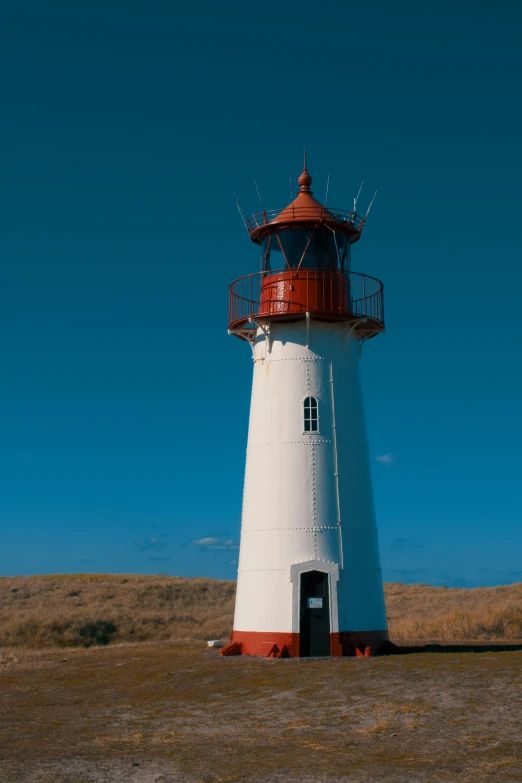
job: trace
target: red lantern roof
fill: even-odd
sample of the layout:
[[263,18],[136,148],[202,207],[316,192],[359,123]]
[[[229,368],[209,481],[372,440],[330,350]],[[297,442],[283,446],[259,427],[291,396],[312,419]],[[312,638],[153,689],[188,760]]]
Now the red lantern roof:
[[298,180],[300,188],[296,198],[286,207],[282,210],[266,210],[245,220],[253,243],[260,244],[265,236],[275,230],[296,228],[315,227],[319,224],[323,224],[334,230],[349,236],[351,244],[359,239],[365,221],[354,212],[349,212],[345,210],[329,209],[314,198],[311,189],[312,179],[307,170],[306,163],[304,169]]
[[300,187],[297,197],[271,221],[272,225],[290,222],[300,222],[321,221],[328,217],[331,220],[335,220],[334,216],[322,205],[313,196],[310,187],[312,183],[312,179],[305,167],[298,179],[298,183]]

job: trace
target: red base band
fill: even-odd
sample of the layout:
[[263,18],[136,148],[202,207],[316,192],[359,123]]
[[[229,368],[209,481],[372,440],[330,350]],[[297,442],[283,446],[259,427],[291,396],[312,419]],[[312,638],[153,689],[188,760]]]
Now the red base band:
[[[300,657],[300,637],[299,633],[255,632],[232,631],[231,644],[222,649],[222,654],[265,656],[277,657],[281,656]],[[357,651],[362,652],[369,647],[374,655],[389,644],[387,631],[348,631],[330,634],[330,656],[334,657],[351,656],[357,655]]]

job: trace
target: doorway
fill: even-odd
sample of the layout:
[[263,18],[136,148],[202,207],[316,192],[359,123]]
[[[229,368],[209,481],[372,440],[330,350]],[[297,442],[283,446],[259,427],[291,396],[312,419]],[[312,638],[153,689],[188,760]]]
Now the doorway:
[[317,656],[330,656],[330,615],[328,582],[329,578],[327,573],[313,570],[301,574],[300,595],[300,656],[306,657]]

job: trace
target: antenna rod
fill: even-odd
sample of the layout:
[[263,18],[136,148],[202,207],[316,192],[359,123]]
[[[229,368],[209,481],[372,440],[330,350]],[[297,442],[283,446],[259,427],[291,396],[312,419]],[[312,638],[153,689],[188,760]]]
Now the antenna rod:
[[328,173],[326,190],[325,203],[325,207],[327,206],[328,200],[329,187],[330,177],[330,173]]
[[292,176],[291,174],[289,175],[290,179],[290,191],[291,201],[293,201],[293,191],[292,180]]
[[254,179],[254,183],[257,191],[258,196],[262,209],[263,214],[265,217],[266,220],[266,213],[262,200],[258,186],[256,181]]
[[304,147],[304,148],[304,169],[306,172],[307,168],[306,149],[306,147]]
[[354,199],[354,212],[356,212],[357,203],[362,190],[363,185],[364,183],[364,179],[361,183],[359,190],[356,197]]
[[248,227],[244,211],[236,194],[233,190],[233,194],[235,198],[237,207],[241,217],[246,229],[247,229],[248,232]]
[[366,220],[369,214],[375,200],[377,193],[377,191],[375,191],[374,195],[370,203],[368,208],[364,219]]

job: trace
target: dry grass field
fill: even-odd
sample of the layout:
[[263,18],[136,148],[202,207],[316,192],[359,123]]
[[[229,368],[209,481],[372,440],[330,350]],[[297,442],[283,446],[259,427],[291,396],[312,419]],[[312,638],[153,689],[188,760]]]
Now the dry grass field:
[[[519,783],[522,779],[522,651],[425,653],[364,659],[291,659],[223,658],[205,646],[205,639],[229,636],[235,589],[234,582],[154,576],[79,575],[0,579],[0,783],[323,783],[334,780],[343,783],[474,783],[487,777],[502,783]],[[391,639],[400,643],[513,642],[522,638],[522,585],[472,590],[393,584],[386,587]]]
[[385,586],[387,612],[390,630],[390,638],[399,643],[416,643],[468,641],[522,640],[522,583],[490,588],[476,588],[470,589],[437,587],[392,583]]
[[[36,648],[103,645],[109,643],[167,640],[203,642],[210,638],[228,638],[232,624],[235,582],[160,576],[80,574],[27,577],[0,578],[0,647],[27,647]],[[385,588],[391,639],[398,644],[435,642],[450,643],[467,641],[522,640],[522,583],[495,588],[451,589],[421,585],[387,584]]]
[[202,639],[227,637],[231,629],[236,582],[159,576],[86,574],[27,577],[0,578],[0,645],[37,647],[56,646],[86,646],[116,642],[127,642],[172,639]]
[[477,783],[483,779],[507,783],[522,781],[522,652],[418,654],[360,659],[289,659],[225,658],[199,644],[162,642],[38,650],[10,649],[0,670],[0,783],[323,783],[334,781],[341,783]]

